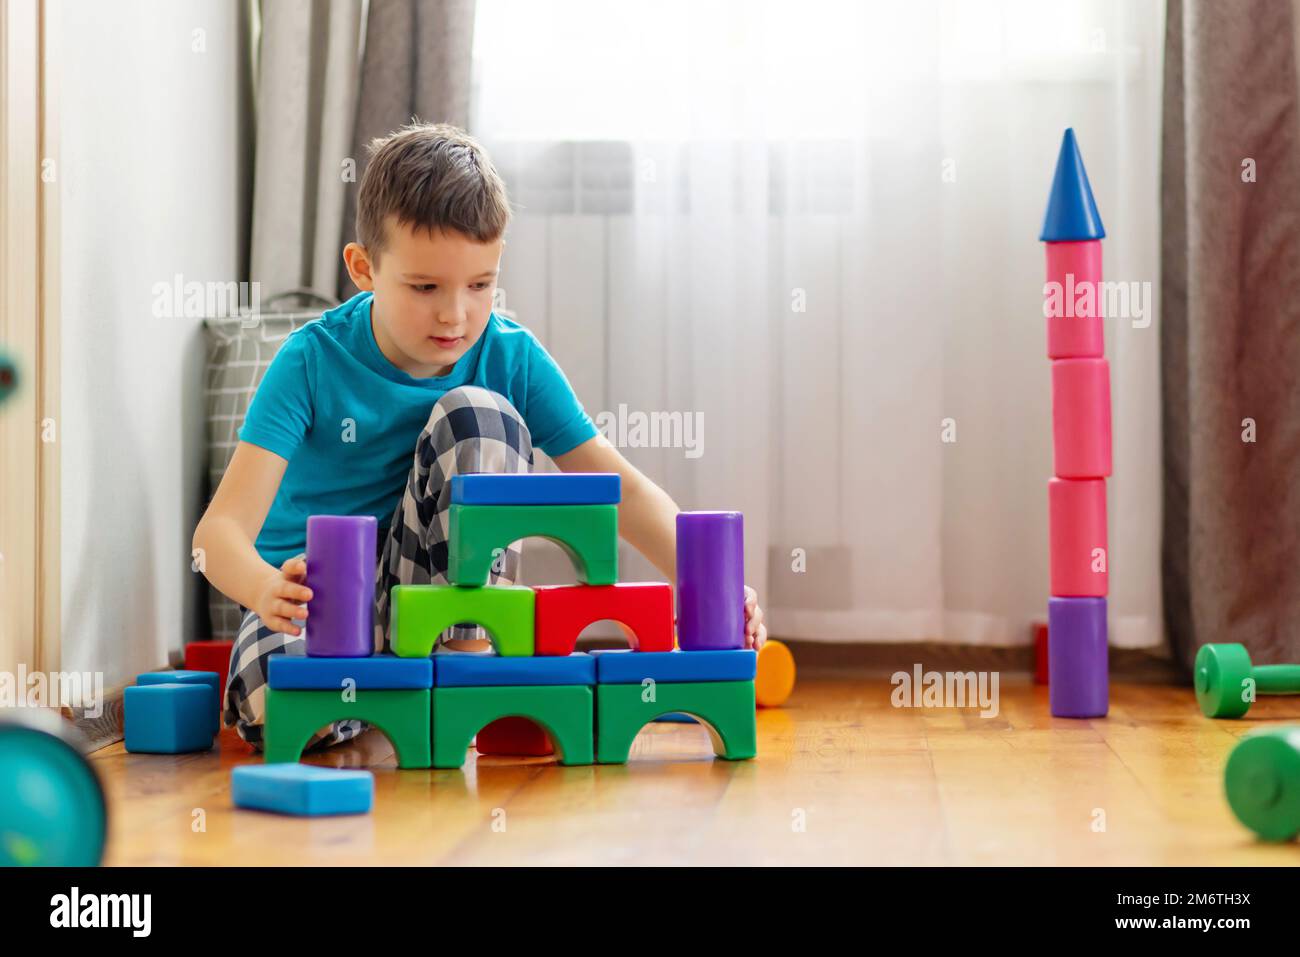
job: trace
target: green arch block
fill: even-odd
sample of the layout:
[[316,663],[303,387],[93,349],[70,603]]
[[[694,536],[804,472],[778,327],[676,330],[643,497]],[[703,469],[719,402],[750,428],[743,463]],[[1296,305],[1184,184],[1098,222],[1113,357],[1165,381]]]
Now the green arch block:
[[315,731],[339,719],[358,719],[374,725],[385,733],[395,747],[399,768],[429,768],[431,763],[430,722],[431,689],[387,690],[362,689],[351,692],[356,700],[346,702],[341,691],[286,690],[267,688],[264,740],[264,763],[289,763],[298,761],[305,746]]
[[458,768],[464,763],[469,746],[475,734],[492,721],[506,717],[523,717],[534,721],[549,733],[562,765],[587,765],[593,763],[593,696],[590,686],[514,686],[509,687],[438,687],[433,693],[433,767],[438,768]]
[[447,585],[394,585],[391,590],[391,612],[390,633],[393,652],[400,657],[428,657],[440,633],[453,625],[464,622],[472,622],[486,629],[499,656],[532,656],[534,652],[534,621],[535,591],[525,586],[497,586],[470,588]]
[[754,681],[716,682],[654,683],[654,701],[644,701],[650,690],[645,684],[613,685],[598,685],[596,693],[597,759],[600,763],[626,763],[635,737],[646,724],[665,714],[679,712],[693,716],[708,730],[716,756],[730,760],[750,759],[756,755],[756,722]]
[[500,505],[484,506],[452,504],[450,508],[448,581],[458,585],[486,585],[495,550],[505,548],[515,541],[530,537],[543,537],[558,543],[573,561],[577,578],[582,583],[594,585],[617,583],[618,505]]

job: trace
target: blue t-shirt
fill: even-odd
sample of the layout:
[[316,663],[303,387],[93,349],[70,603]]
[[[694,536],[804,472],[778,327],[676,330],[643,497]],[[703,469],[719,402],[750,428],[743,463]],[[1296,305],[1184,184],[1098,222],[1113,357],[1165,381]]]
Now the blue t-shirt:
[[306,520],[312,514],[375,515],[382,533],[388,528],[412,467],[415,444],[436,402],[447,390],[470,383],[504,394],[524,418],[534,446],[555,457],[598,434],[561,369],[530,330],[493,312],[482,334],[446,375],[418,379],[393,366],[377,347],[371,324],[372,294],[365,291],[293,332],[275,355],[251,403],[238,438],[286,458],[288,466],[255,545],[262,558],[275,566],[305,550]]

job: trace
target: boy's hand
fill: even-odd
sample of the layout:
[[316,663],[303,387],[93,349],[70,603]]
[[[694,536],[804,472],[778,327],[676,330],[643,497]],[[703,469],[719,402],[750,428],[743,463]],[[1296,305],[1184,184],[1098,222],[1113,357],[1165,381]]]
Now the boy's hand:
[[767,629],[763,622],[763,613],[757,602],[757,595],[754,589],[746,585],[744,589],[745,593],[746,641],[746,648],[752,648],[756,651],[760,649],[767,639]]
[[304,585],[306,574],[306,562],[301,558],[292,558],[285,561],[281,568],[265,580],[254,609],[264,624],[271,630],[297,636],[303,631],[292,620],[305,620],[308,616],[308,610],[304,603],[311,599],[312,591]]

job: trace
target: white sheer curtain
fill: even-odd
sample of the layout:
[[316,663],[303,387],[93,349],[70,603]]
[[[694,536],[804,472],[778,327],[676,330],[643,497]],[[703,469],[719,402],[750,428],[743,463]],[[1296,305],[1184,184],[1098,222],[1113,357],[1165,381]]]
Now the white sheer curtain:
[[[1076,128],[1107,230],[1107,278],[1153,283],[1157,277],[1161,4],[1123,2],[563,2],[477,0],[472,129],[492,150],[520,209],[509,234],[501,284],[504,305],[547,342],[593,415],[606,411],[629,459],[689,508],[735,508],[745,511],[747,578],[759,591],[775,635],[829,641],[946,641],[1008,645],[1029,641],[1028,622],[1044,616],[1048,590],[1046,480],[1051,475],[1050,394],[1042,315],[1043,252],[1037,238],[1061,132]],[[1114,395],[1115,473],[1110,489],[1112,643],[1133,647],[1160,644],[1158,319],[1146,327],[1107,322]],[[635,434],[637,414],[680,413],[703,428],[694,445],[664,431]],[[636,555],[625,564],[624,577],[654,577]],[[954,421],[956,442],[943,442],[946,419]]]

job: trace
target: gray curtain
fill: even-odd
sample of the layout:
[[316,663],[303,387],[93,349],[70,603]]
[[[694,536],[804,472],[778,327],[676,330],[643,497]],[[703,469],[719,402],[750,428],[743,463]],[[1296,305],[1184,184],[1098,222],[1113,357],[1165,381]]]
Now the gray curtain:
[[262,301],[295,290],[307,290],[332,300],[354,293],[341,261],[342,246],[353,238],[357,186],[366,161],[364,144],[416,117],[465,125],[468,121],[474,0],[277,0],[261,3],[262,27],[258,54],[257,129],[249,278],[261,284]]
[[1163,151],[1161,340],[1164,450],[1164,596],[1170,637],[1176,656],[1188,667],[1198,647],[1207,642],[1243,642],[1256,662],[1300,661],[1300,138],[1293,11],[1290,0],[1168,0]]
[[[341,245],[355,238],[357,185],[368,158],[365,146],[371,141],[415,119],[469,126],[471,70],[475,0],[370,0],[351,156],[357,159],[357,183],[347,183]],[[347,298],[356,293],[340,257],[335,259],[339,298]]]
[[344,160],[351,155],[363,11],[363,0],[277,0],[261,4],[262,25],[258,57],[257,122],[250,279],[261,284],[262,302],[295,289],[307,289],[332,300],[337,295],[336,278],[345,202]]

